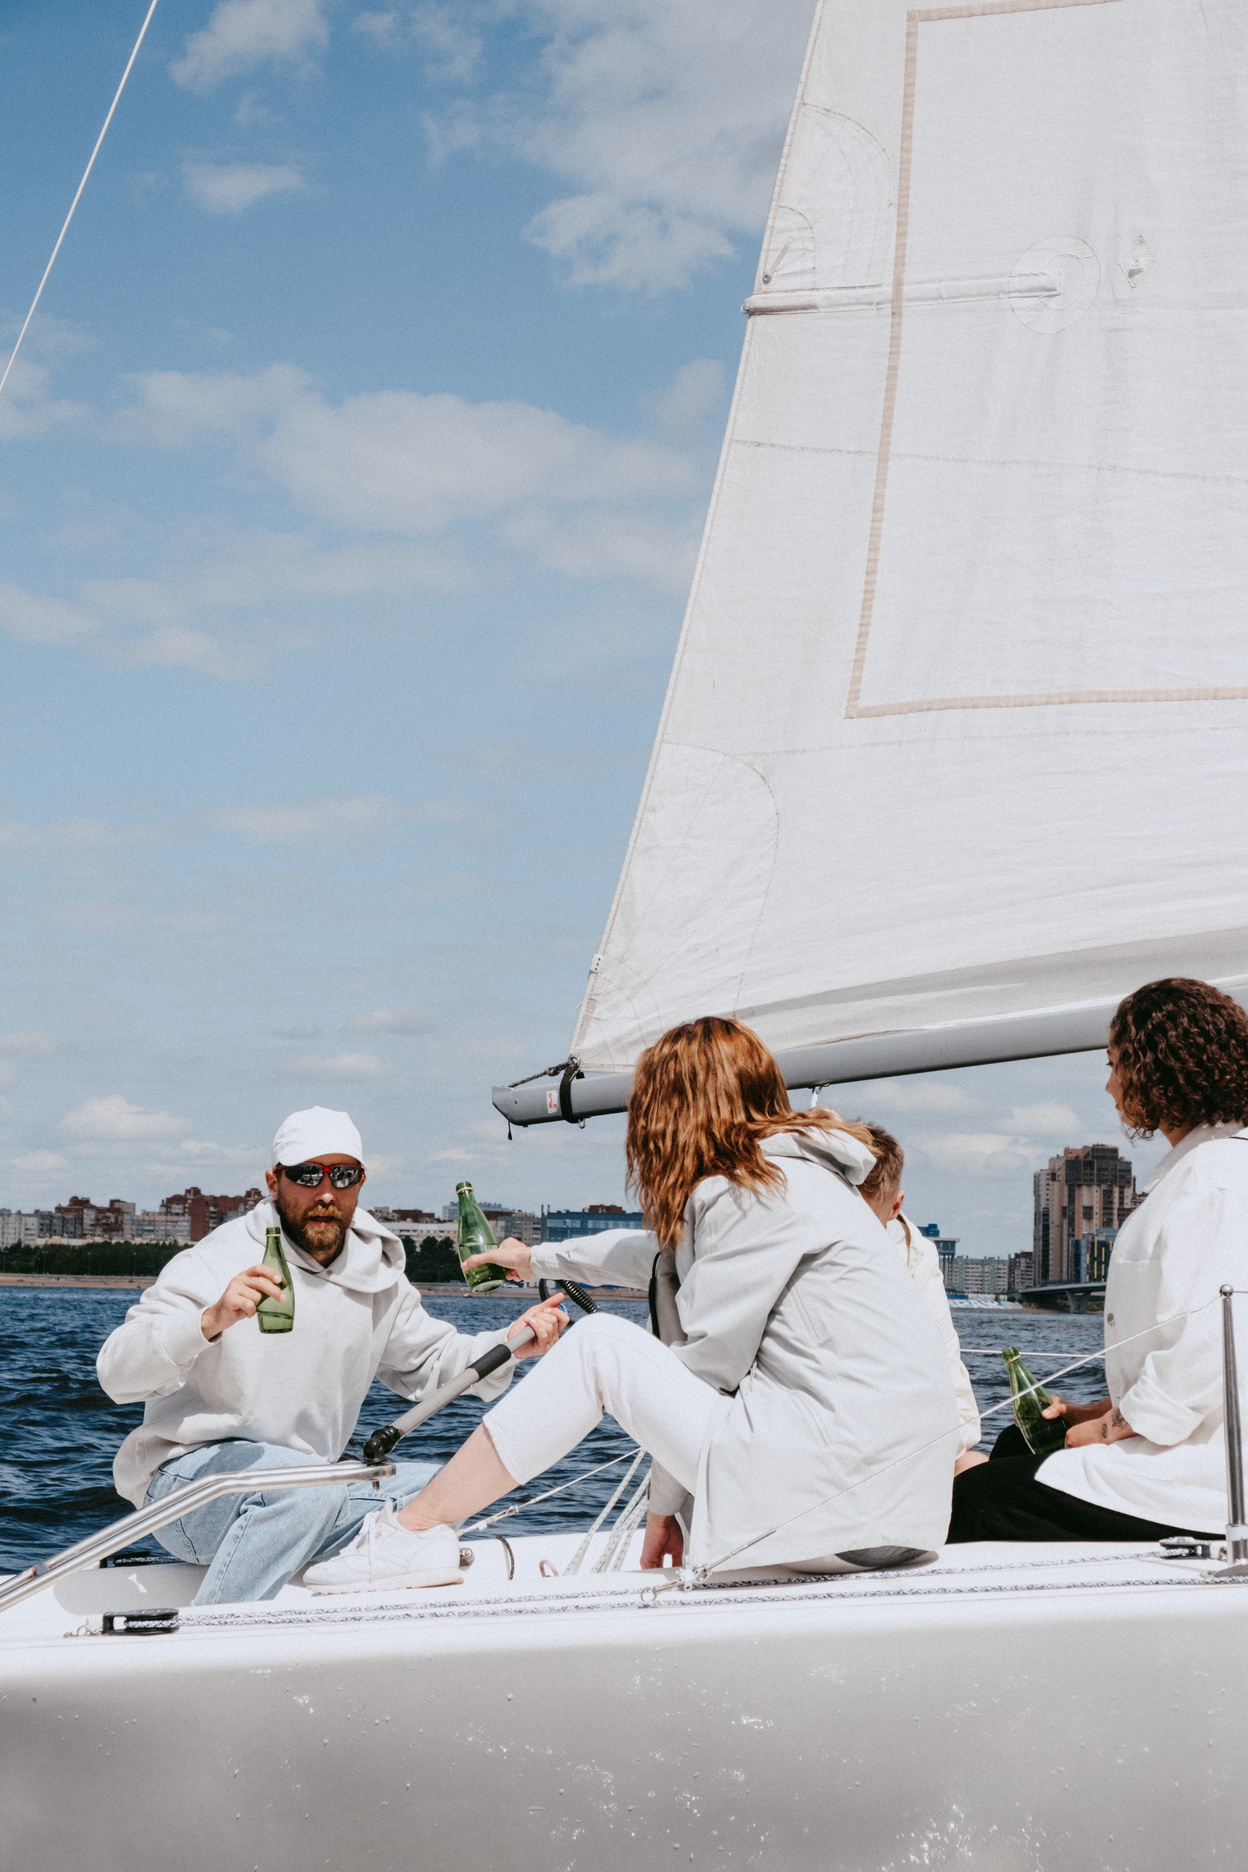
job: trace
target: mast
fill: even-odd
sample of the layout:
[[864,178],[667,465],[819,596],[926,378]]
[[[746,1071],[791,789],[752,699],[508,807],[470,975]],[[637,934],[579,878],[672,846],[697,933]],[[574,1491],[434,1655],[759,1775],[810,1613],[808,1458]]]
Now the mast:
[[[1248,992],[1248,412],[1248,245],[1240,230],[1248,182],[1248,104],[1239,86],[1233,10],[1186,0],[1010,0],[908,10],[901,0],[823,0],[816,17],[763,242],[731,414],[671,682],[621,877],[569,1051],[586,1075],[564,1089],[573,1116],[621,1107],[638,1053],[670,1025],[703,1013],[736,1014],[778,1053],[791,1084],[806,1085],[1098,1047],[1120,996],[1156,976],[1191,974]],[[542,1088],[497,1091],[498,1108],[523,1123],[564,1115]]]

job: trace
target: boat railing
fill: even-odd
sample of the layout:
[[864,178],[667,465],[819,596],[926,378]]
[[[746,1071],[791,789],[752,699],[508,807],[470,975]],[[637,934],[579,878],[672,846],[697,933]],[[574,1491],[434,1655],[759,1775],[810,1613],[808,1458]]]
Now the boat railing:
[[367,1482],[377,1491],[381,1482],[397,1474],[394,1463],[333,1462],[280,1469],[254,1469],[208,1475],[166,1495],[44,1561],[38,1562],[0,1585],[0,1614],[63,1577],[99,1564],[144,1537],[220,1497],[257,1490],[322,1487]]

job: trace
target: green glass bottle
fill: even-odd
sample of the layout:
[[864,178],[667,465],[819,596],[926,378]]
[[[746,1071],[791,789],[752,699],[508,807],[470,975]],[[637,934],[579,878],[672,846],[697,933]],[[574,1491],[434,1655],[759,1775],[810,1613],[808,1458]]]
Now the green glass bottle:
[[1037,1456],[1046,1456],[1064,1447],[1067,1428],[1066,1420],[1061,1417],[1046,1419],[1041,1414],[1053,1401],[1049,1393],[1035,1383],[1017,1348],[1007,1346],[1003,1351],[1011,1388],[1015,1421],[1031,1453]]
[[269,1227],[266,1231],[266,1245],[262,1264],[284,1287],[283,1298],[279,1301],[267,1296],[258,1301],[256,1317],[262,1333],[286,1333],[293,1330],[295,1307],[295,1296],[289,1269],[283,1252],[280,1227]]
[[[491,1227],[476,1201],[471,1183],[462,1181],[456,1187],[459,1209],[457,1249],[461,1264],[471,1256],[497,1248],[497,1240]],[[506,1269],[497,1265],[487,1264],[465,1271],[465,1279],[473,1294],[485,1294],[501,1290],[506,1284]]]

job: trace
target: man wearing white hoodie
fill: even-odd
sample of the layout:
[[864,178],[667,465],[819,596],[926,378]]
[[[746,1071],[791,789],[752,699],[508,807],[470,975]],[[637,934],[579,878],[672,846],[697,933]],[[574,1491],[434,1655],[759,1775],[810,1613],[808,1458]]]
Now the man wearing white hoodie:
[[[334,1462],[341,1456],[375,1376],[405,1400],[448,1382],[516,1326],[466,1336],[428,1315],[406,1275],[402,1241],[357,1205],[365,1175],[361,1137],[347,1114],[318,1107],[291,1115],[277,1132],[267,1183],[271,1198],[173,1258],[100,1350],[97,1367],[102,1388],[118,1403],[145,1402],[144,1423],[124,1440],[113,1467],[117,1491],[141,1507],[206,1474]],[[225,1496],[161,1530],[160,1543],[180,1560],[208,1566],[196,1605],[271,1599],[296,1570],[350,1542],[378,1501],[370,1484],[265,1491],[259,1472],[254,1492]],[[255,1317],[258,1301],[283,1291],[261,1262],[267,1227],[280,1226],[295,1298],[295,1324],[290,1334],[261,1334]],[[438,1465],[408,1462],[384,1488],[388,1519],[429,1481]],[[541,1355],[566,1323],[553,1301],[524,1315],[537,1337],[519,1356]],[[515,1366],[512,1362],[472,1387],[470,1394],[493,1399],[506,1389]],[[454,1555],[439,1575],[403,1583],[430,1585],[457,1581]]]

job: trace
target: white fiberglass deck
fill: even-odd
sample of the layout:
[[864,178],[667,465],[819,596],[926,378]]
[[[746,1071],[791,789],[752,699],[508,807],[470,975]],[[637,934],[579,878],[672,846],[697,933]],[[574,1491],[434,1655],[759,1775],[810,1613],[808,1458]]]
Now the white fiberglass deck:
[[463,1587],[321,1597],[292,1586],[270,1604],[185,1611],[175,1634],[96,1636],[101,1612],[146,1604],[187,1605],[200,1576],[194,1568],[98,1569],[58,1584],[0,1618],[0,1773],[12,1872],[58,1872],[81,1861],[85,1828],[97,1872],[306,1872],[306,1868],[562,1868],[584,1872],[694,1863],[811,1872],[973,1864],[990,1872],[1133,1872],[1239,1863],[1248,1829],[1248,1592],[1204,1578],[1204,1563],[1162,1561],[1154,1548],[966,1546],[905,1572],[805,1580],[755,1573],[684,1592],[667,1576],[637,1571],[543,1579],[539,1562],[565,1567],[578,1541],[570,1535],[514,1539],[515,1579],[498,1540],[481,1540]]

